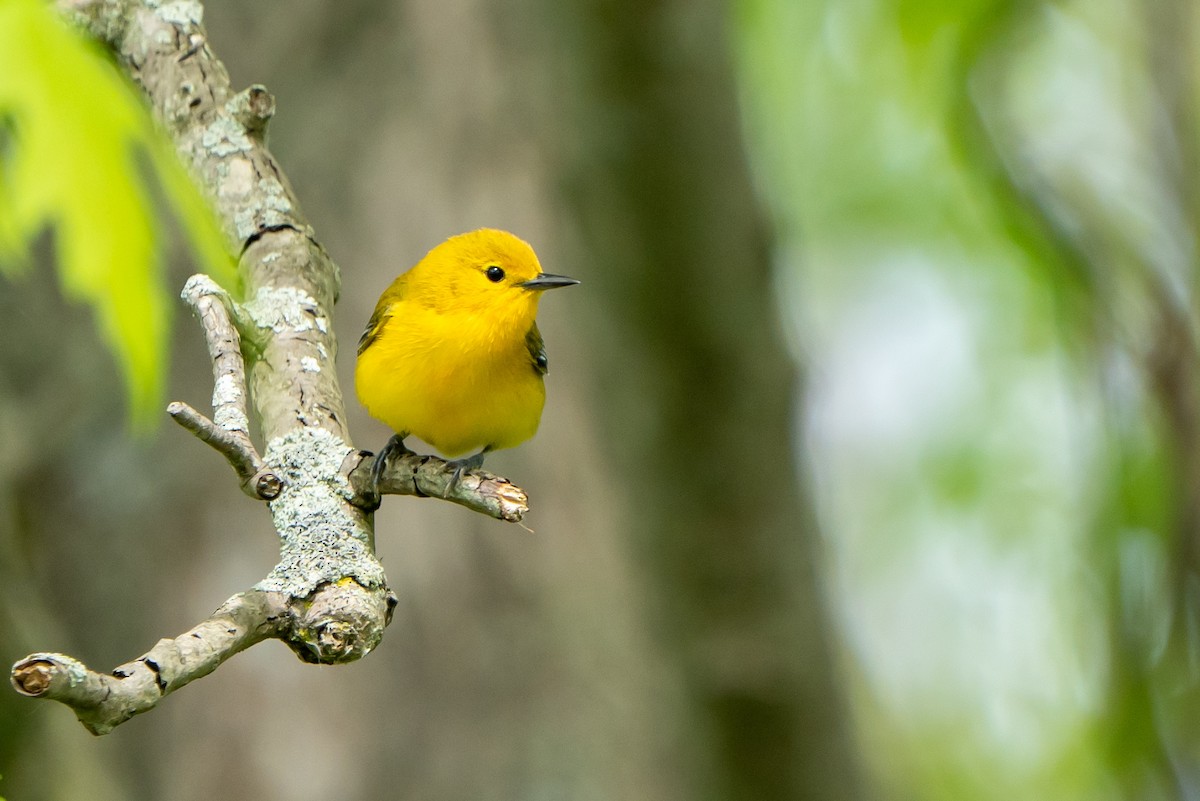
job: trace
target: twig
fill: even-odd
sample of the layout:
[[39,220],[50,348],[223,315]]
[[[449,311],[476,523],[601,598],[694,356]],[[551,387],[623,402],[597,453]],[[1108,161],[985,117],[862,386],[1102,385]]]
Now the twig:
[[[456,468],[437,456],[406,453],[392,457],[383,474],[378,488],[381,493],[444,499],[478,512],[506,522],[519,523],[529,510],[527,493],[507,479],[482,470],[464,472],[451,493],[445,494]],[[372,469],[376,456],[361,451],[354,455],[356,463],[349,467],[348,476],[355,498],[360,502],[369,496]]]
[[236,305],[226,292],[206,275],[194,275],[186,283],[181,296],[194,310],[203,327],[210,357],[213,363],[214,387],[212,402],[214,412],[212,420],[184,402],[173,402],[167,409],[175,421],[225,456],[240,478],[243,491],[256,499],[271,500],[278,496],[281,489],[280,477],[266,468],[249,435],[246,374],[239,332],[232,319]]

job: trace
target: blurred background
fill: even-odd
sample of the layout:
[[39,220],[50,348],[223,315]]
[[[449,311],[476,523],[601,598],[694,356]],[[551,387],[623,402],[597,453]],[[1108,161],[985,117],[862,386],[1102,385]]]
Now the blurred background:
[[[1200,798],[1200,409],[1195,292],[1200,8],[1183,0],[1058,2],[891,0],[580,0],[347,0],[337,3],[207,1],[210,44],[240,86],[264,82],[279,101],[269,142],[344,279],[336,318],[343,388],[352,388],[353,346],[383,286],[448,235],[484,225],[512,229],[535,245],[546,269],[583,279],[582,287],[546,298],[540,318],[550,354],[549,401],[539,437],[488,462],[532,493],[531,533],[430,500],[390,498],[377,516],[377,545],[400,603],[381,648],[356,665],[304,666],[277,642],[256,647],[101,740],[90,737],[65,708],[0,692],[0,794],[12,801],[247,798],[272,799],[1189,799]],[[105,670],[186,629],[268,572],[278,554],[269,519],[217,455],[166,423],[145,440],[129,436],[120,376],[85,311],[62,302],[49,265],[0,293],[0,663],[40,650],[63,650]],[[211,380],[199,327],[181,309],[175,320],[170,398],[206,404]],[[377,450],[389,434],[347,394],[356,446]],[[170,281],[179,287],[191,269],[180,246]]]

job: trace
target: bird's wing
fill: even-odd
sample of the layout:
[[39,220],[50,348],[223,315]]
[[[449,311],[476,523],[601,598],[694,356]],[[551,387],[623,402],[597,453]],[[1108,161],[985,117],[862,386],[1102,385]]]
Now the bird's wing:
[[357,354],[360,355],[376,340],[385,322],[389,315],[390,308],[390,304],[386,304],[380,303],[376,308],[359,340],[357,348]]
[[381,296],[358,343],[357,354],[361,355],[378,337],[386,321],[390,318],[393,306],[404,298],[406,286],[406,274],[401,274]]
[[532,361],[532,364],[536,372],[542,375],[546,374],[548,370],[548,359],[543,340],[535,322],[527,333],[525,339],[526,346]]

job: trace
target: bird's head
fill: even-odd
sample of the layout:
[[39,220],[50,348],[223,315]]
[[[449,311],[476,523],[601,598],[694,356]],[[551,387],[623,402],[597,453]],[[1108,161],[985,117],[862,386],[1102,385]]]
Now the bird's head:
[[480,229],[452,237],[431,250],[408,274],[407,289],[413,299],[444,314],[486,315],[497,320],[528,325],[536,314],[538,301],[543,290],[579,283],[574,279],[542,272],[538,258],[529,244],[510,233],[494,229]]

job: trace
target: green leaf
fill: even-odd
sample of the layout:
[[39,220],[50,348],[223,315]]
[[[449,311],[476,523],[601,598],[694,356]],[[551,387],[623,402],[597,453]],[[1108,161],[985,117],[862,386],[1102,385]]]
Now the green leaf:
[[233,263],[209,208],[133,88],[123,80],[100,48],[70,27],[50,5],[36,0],[0,0],[0,273],[13,277],[27,269],[29,243],[44,230],[53,230],[60,283],[67,297],[92,305],[99,329],[123,370],[134,427],[146,428],[162,403],[170,310],[175,298],[165,285],[158,221],[149,179],[152,175],[183,226],[200,269],[232,289],[236,281]]

